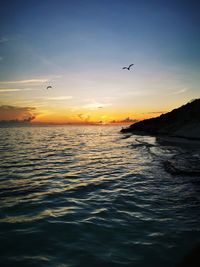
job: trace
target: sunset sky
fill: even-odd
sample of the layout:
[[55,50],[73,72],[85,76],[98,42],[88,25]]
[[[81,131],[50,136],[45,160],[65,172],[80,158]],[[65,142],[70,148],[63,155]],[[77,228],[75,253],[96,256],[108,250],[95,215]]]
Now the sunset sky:
[[[31,0],[1,1],[0,22],[0,120],[7,120],[16,119],[23,120],[35,117],[34,122],[65,123],[93,123],[125,122],[130,123],[136,120],[157,116],[181,105],[194,98],[199,98],[200,62],[200,18],[199,14],[200,2],[196,1],[172,0],[140,0],[81,0],[67,0],[63,1]],[[122,67],[132,63],[136,64],[131,71],[122,70]],[[50,85],[54,88],[47,90],[46,87]]]

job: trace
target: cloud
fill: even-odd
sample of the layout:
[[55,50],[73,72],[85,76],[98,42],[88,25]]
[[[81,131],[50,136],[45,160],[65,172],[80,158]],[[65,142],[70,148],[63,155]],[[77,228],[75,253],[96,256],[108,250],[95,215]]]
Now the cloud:
[[25,121],[30,121],[34,119],[37,114],[36,111],[35,107],[21,107],[5,105],[1,105],[3,106],[0,106],[0,121],[8,121],[12,120]]
[[4,58],[0,56],[0,61],[4,60],[2,59]]
[[172,94],[180,94],[184,93],[189,90],[188,88],[185,88],[172,92]]
[[83,106],[83,108],[90,109],[92,110],[102,108],[110,105],[112,104],[107,103],[107,104],[95,102],[91,103],[90,103]]
[[6,92],[10,92],[25,91],[38,90],[40,89],[26,88],[21,89],[23,88],[0,88],[0,93],[4,92],[2,93]]
[[0,37],[0,44],[3,43],[8,42],[10,40],[8,38],[4,37]]
[[112,123],[135,123],[139,121],[136,119],[132,119],[129,117],[126,118],[121,120],[113,120],[109,122]]
[[29,79],[27,80],[23,80],[7,81],[1,81],[0,84],[32,84],[41,83],[48,82],[48,79]]
[[71,96],[60,96],[56,97],[52,97],[46,98],[44,99],[51,100],[68,100],[74,98]]
[[5,92],[14,92],[22,90],[21,89],[7,88],[0,88],[0,93]]
[[90,118],[90,115],[86,114],[79,114],[77,115],[82,121],[87,122],[89,122]]
[[83,118],[83,114],[79,114],[77,115],[82,121]]
[[[14,80],[4,81],[0,81],[0,87],[1,85],[6,87],[6,85],[9,86],[17,86],[14,88],[11,89],[17,89],[15,88],[17,87],[24,86],[28,86],[32,87],[37,86],[39,85],[44,86],[45,89],[48,83],[48,85],[50,84],[56,79],[58,79],[62,77],[61,75],[53,75],[49,76],[41,78],[41,77],[30,79]],[[34,89],[29,88],[22,88],[18,89],[14,91],[27,90],[33,90]],[[6,90],[8,88],[1,88]],[[1,61],[1,56],[0,59]]]

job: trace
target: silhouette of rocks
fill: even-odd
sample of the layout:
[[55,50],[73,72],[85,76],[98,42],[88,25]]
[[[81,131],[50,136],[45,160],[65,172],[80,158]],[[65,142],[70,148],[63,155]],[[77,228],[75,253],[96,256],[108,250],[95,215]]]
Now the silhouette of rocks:
[[128,128],[124,128],[120,131],[123,133],[129,132],[137,134],[163,135],[182,137],[190,139],[196,139],[200,140],[200,99],[195,99],[184,105],[165,114],[163,114],[158,117],[144,120],[131,125]]
[[199,176],[200,174],[200,153],[196,151],[197,152],[189,153],[183,153],[175,156],[171,158],[171,159],[164,162],[164,166],[166,170],[172,174],[180,174],[196,176],[196,175]]

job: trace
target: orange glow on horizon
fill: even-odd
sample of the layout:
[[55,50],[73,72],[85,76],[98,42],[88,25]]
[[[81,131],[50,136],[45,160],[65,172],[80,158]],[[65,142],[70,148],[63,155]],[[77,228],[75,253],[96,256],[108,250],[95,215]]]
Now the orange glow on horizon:
[[87,125],[119,125],[123,124],[128,125],[132,124],[138,121],[159,116],[163,113],[162,112],[138,113],[133,114],[135,113],[129,114],[131,113],[126,113],[120,114],[116,112],[113,112],[110,114],[103,115],[99,114],[94,114],[87,112],[88,113],[73,114],[69,114],[67,115],[58,113],[54,113],[54,114],[46,112],[47,113],[42,113],[35,118],[32,122],[32,123],[37,124],[66,124]]
[[110,107],[96,107],[89,108],[81,107],[71,107],[67,108],[60,106],[61,107],[56,106],[52,107],[48,106],[42,107],[35,105],[31,107],[13,106],[6,105],[1,107],[0,120],[8,121],[11,120],[30,122],[34,124],[66,124],[89,125],[106,125],[108,124],[119,125],[123,124],[128,125],[142,120],[159,116],[163,113],[166,113],[163,111],[153,111],[149,112],[148,107],[141,109],[137,109],[131,110],[130,108]]

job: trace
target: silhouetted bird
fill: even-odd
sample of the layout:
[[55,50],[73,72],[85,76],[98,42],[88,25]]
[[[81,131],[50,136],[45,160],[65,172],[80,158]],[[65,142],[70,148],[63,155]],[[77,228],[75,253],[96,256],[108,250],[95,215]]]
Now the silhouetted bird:
[[130,70],[130,68],[135,64],[130,64],[129,67],[124,67],[121,69],[125,69]]
[[52,86],[47,86],[46,89],[52,89]]

